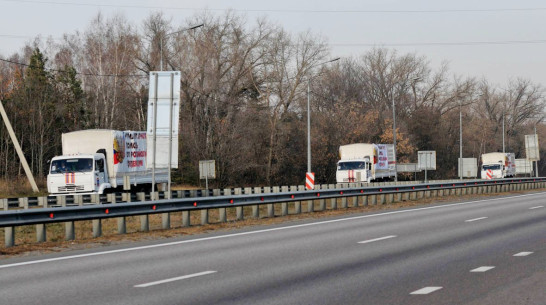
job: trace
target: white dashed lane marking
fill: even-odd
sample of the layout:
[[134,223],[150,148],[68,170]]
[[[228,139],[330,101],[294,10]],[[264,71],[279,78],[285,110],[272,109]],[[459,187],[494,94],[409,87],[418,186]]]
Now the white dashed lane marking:
[[138,288],[143,288],[161,284],[177,281],[191,278],[210,274],[218,272],[216,271],[205,271],[203,272],[198,273],[177,277],[163,280],[152,282],[136,285],[133,287]]
[[442,289],[442,287],[432,286],[430,287],[425,287],[409,294],[414,295],[424,295],[429,294],[438,290]]
[[483,266],[478,268],[477,268],[470,271],[471,272],[485,272],[490,270],[496,267],[492,266]]
[[529,208],[529,210],[540,209],[538,208],[542,208],[545,206],[537,206]]
[[466,220],[464,221],[467,222],[472,222],[481,220],[486,219],[489,217],[480,217],[478,218]]
[[362,244],[363,244],[379,241],[393,238],[398,237],[395,235],[390,235],[392,236],[387,236],[373,239],[369,240],[361,241],[357,243]]
[[533,253],[534,252],[522,252],[518,253],[512,256],[518,257],[522,257],[527,256]]

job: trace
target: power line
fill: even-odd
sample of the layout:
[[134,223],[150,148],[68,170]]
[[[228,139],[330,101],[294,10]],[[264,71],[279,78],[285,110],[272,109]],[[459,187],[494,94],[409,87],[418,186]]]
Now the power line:
[[541,44],[546,43],[546,40],[515,40],[513,41],[510,40],[506,41],[480,41],[458,42],[436,42],[396,43],[335,43],[329,44],[330,46],[343,47],[374,47],[379,46],[385,47],[408,46],[462,46],[485,45],[505,45],[528,44]]
[[[397,43],[328,43],[328,45],[335,47],[367,47],[382,46],[386,47],[407,46],[461,46],[484,45],[504,45],[527,44],[541,44],[546,43],[546,40],[540,39],[533,40],[515,40],[493,41],[479,41],[445,42],[419,42]],[[4,34],[0,34],[0,37],[13,38],[20,38],[31,39],[36,37],[30,36],[20,35]],[[57,40],[61,40],[64,38],[58,37],[51,37],[52,39]]]
[[229,11],[252,12],[286,13],[396,13],[394,14],[403,13],[471,13],[494,12],[513,12],[546,11],[546,7],[514,8],[496,8],[474,9],[453,9],[409,10],[361,10],[357,9],[353,10],[325,10],[303,9],[243,9],[231,8],[227,9],[213,8],[177,7],[163,6],[128,5],[101,4],[93,3],[77,3],[62,1],[45,1],[23,0],[0,0],[6,2],[28,3],[37,4],[66,5],[76,6],[97,7],[125,8],[142,9],[157,9],[180,10],[203,11]]
[[[147,75],[129,74],[124,75],[116,74],[99,74],[85,73],[75,72],[75,74],[84,76],[88,76],[109,77],[147,77]],[[36,66],[31,65],[17,62],[9,60],[4,59],[0,59],[0,61],[8,63],[27,67],[32,68],[36,68]],[[48,68],[44,68],[44,70],[61,73],[68,73],[68,71],[64,70],[52,69]]]

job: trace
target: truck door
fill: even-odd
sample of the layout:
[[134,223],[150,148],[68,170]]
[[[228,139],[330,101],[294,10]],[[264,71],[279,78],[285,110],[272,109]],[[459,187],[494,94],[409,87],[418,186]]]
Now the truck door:
[[105,164],[104,159],[97,159],[99,160],[95,160],[95,185],[97,190],[101,184],[107,182],[106,179],[107,175],[106,177]]

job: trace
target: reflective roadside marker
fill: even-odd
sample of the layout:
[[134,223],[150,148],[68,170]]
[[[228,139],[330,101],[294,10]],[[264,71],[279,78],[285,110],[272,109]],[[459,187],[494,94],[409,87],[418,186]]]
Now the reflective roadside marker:
[[313,190],[314,188],[314,183],[315,179],[314,174],[313,172],[307,172],[306,175],[306,182],[305,186],[307,190]]

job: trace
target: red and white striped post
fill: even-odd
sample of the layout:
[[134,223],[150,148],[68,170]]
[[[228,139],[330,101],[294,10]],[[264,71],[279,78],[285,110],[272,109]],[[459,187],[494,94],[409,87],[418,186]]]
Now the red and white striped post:
[[307,172],[306,175],[306,183],[305,185],[307,190],[313,190],[314,188],[314,173],[312,172]]

